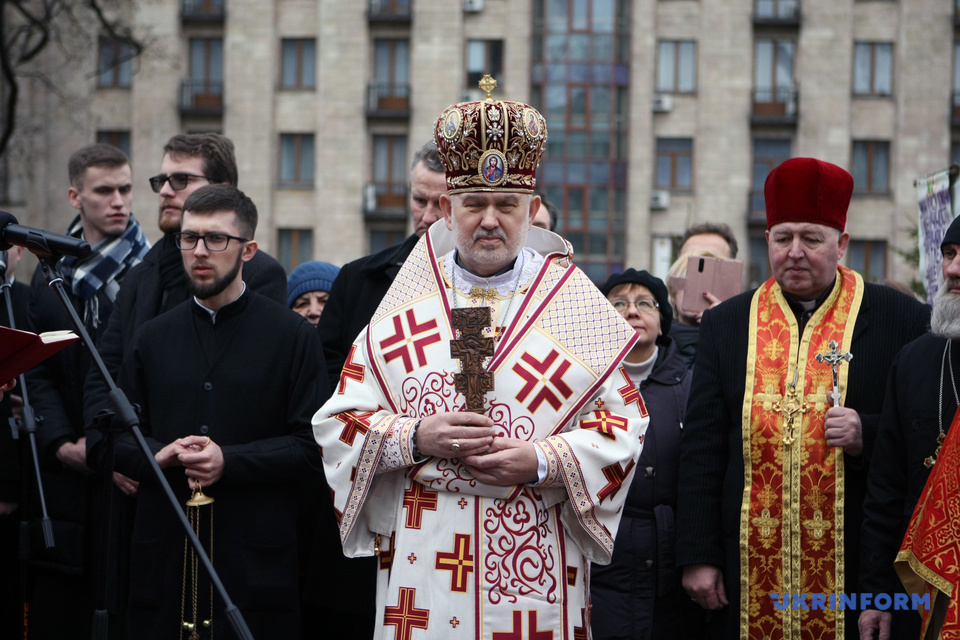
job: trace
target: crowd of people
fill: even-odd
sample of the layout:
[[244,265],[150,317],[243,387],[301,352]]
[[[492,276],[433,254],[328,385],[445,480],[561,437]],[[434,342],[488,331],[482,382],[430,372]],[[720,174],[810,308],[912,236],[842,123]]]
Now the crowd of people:
[[[682,238],[667,282],[632,267],[594,284],[575,266],[571,246],[557,233],[558,211],[534,189],[548,125],[534,107],[489,98],[450,106],[437,119],[434,138],[414,152],[409,175],[410,236],[400,244],[341,266],[312,260],[287,272],[257,245],[258,206],[240,190],[234,146],[220,134],[177,134],[166,143],[151,186],[158,197],[160,240],[151,246],[132,210],[132,167],[123,152],[102,143],[81,148],[69,159],[67,199],[77,216],[61,230],[91,244],[91,256],[62,259],[57,266],[70,302],[119,389],[134,406],[147,452],[130,430],[113,424],[124,407],[82,343],[70,346],[26,373],[24,390],[8,382],[0,390],[0,415],[19,422],[18,434],[0,429],[0,638],[85,638],[102,612],[112,638],[233,638],[235,624],[174,509],[182,511],[245,623],[256,638],[593,638],[597,640],[910,638],[960,626],[960,610],[947,600],[953,572],[932,570],[960,554],[960,536],[941,533],[951,518],[926,491],[947,491],[958,452],[947,435],[960,414],[952,342],[960,339],[960,221],[948,228],[942,246],[944,283],[932,308],[842,266],[853,178],[836,164],[796,157],[771,170],[764,189],[771,280],[728,299],[682,287],[690,257],[737,259],[737,241],[729,226],[708,222],[691,226]],[[0,323],[37,332],[70,328],[70,319],[39,267],[28,286],[16,269],[21,250],[14,247],[2,261],[13,317],[0,304]],[[923,589],[931,583],[938,612],[782,605],[782,599],[844,593],[899,594]],[[35,414],[38,474],[34,474],[23,417]],[[942,556],[921,544],[937,532]],[[44,508],[56,543],[45,543]],[[172,506],[154,466],[173,491]]]

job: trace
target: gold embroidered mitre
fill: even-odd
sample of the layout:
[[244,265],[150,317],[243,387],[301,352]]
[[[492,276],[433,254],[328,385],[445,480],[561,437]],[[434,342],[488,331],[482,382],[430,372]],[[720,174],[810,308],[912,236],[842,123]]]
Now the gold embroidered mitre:
[[490,94],[497,84],[490,76],[484,76],[479,86],[488,93],[485,100],[459,103],[448,107],[437,120],[435,126],[435,138],[445,169],[446,183],[450,194],[472,191],[532,192],[536,184],[536,170],[545,148],[547,137],[546,123],[542,115],[531,106],[518,102],[493,100]]

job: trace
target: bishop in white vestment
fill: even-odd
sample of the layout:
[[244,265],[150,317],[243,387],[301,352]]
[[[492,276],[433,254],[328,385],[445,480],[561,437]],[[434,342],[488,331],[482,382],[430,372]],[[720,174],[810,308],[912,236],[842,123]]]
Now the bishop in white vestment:
[[[313,418],[346,556],[379,555],[377,638],[408,640],[423,638],[481,638],[491,640],[587,640],[589,636],[589,564],[609,562],[622,509],[648,420],[640,394],[619,364],[637,337],[587,277],[572,264],[570,246],[554,234],[530,226],[541,201],[530,193],[547,131],[542,118],[531,106],[489,99],[483,102],[463,103],[448,108],[437,122],[436,133],[450,191],[441,201],[446,219],[435,224],[412,252],[366,330],[358,337],[346,362],[337,391]],[[482,309],[469,328],[462,319],[473,308]],[[483,171],[491,156],[504,175]]]

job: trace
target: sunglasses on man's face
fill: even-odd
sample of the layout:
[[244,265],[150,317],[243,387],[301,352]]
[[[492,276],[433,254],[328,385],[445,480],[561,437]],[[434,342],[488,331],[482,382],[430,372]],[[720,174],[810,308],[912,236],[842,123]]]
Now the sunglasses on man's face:
[[193,178],[209,180],[206,176],[186,173],[174,173],[169,175],[162,174],[149,178],[149,182],[152,189],[155,193],[159,193],[163,187],[164,183],[169,182],[171,188],[175,191],[179,191],[185,189],[190,179]]

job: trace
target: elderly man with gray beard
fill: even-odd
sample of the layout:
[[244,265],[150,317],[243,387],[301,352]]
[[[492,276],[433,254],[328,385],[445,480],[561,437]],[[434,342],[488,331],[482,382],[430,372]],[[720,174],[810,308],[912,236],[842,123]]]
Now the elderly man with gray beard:
[[[915,508],[934,467],[945,463],[940,450],[947,432],[958,417],[960,366],[960,217],[950,225],[941,245],[943,283],[936,295],[931,320],[931,331],[903,347],[890,371],[884,406],[868,480],[868,490],[864,506],[860,584],[863,593],[892,594],[905,591],[893,565]],[[862,640],[920,637],[923,611],[867,609],[860,615],[859,625]]]

